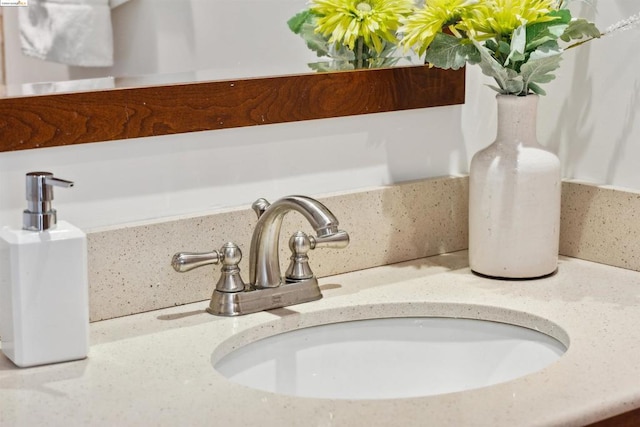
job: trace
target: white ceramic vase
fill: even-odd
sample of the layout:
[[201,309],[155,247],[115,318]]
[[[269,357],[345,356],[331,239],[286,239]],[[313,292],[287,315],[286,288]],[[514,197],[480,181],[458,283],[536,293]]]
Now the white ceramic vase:
[[497,137],[491,145],[475,154],[472,160],[470,170],[469,211],[469,261],[473,272],[492,277],[518,279],[542,277],[555,272],[557,267],[559,244],[561,188],[561,169],[558,157],[538,143],[536,133],[538,96],[497,95],[498,108]]

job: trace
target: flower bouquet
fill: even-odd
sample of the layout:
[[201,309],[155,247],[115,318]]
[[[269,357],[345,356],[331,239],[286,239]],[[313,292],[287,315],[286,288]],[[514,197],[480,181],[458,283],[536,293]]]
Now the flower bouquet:
[[398,29],[401,19],[408,16],[414,9],[414,0],[311,0],[308,8],[297,14],[288,21],[289,28],[304,39],[308,47],[320,57],[327,57],[333,59],[331,63],[308,64],[313,70],[326,71],[333,69],[376,68],[393,65],[400,59],[394,55],[399,43]]
[[467,64],[479,64],[483,73],[495,80],[498,86],[492,86],[498,93],[524,96],[531,93],[542,95],[546,93],[540,85],[555,79],[554,71],[559,67],[562,52],[603,35],[593,23],[581,18],[573,18],[567,6],[570,0],[427,0],[426,4],[404,20],[400,31],[404,33],[402,41],[406,48],[415,47],[420,55],[425,55],[425,62],[437,67],[447,69],[457,69]]
[[561,168],[558,156],[538,143],[536,135],[536,116],[538,96],[545,94],[542,85],[553,80],[563,52],[612,32],[633,27],[638,22],[638,17],[632,17],[601,32],[592,22],[572,16],[567,0],[426,0],[426,4],[404,19],[399,29],[404,35],[401,42],[406,49],[415,48],[428,64],[445,69],[457,69],[467,64],[478,64],[484,74],[492,78],[496,84],[491,87],[497,91],[497,129],[495,141],[475,154],[471,160],[469,173],[469,263],[473,272],[495,278],[524,279],[543,277],[557,271],[561,205]]

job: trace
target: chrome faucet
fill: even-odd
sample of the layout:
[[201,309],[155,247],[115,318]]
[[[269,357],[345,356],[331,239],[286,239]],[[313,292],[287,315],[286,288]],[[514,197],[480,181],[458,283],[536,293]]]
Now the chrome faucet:
[[[338,221],[326,206],[314,199],[303,196],[287,196],[271,204],[264,199],[259,199],[251,206],[258,216],[258,221],[252,236],[250,252],[250,283],[245,283],[240,276],[240,270],[238,266],[242,256],[240,249],[233,242],[226,243],[220,250],[207,253],[193,253],[183,252],[173,255],[172,267],[179,272],[185,272],[204,265],[222,263],[221,276],[213,293],[208,311],[213,314],[229,316],[240,315],[312,301],[322,298],[317,280],[308,263],[308,251],[321,247],[334,248],[345,248],[350,241],[347,232],[338,230]],[[302,232],[297,232],[289,239],[289,246],[292,252],[291,261],[283,278],[280,270],[279,255],[279,244],[281,227],[284,216],[291,211],[296,211],[303,215],[315,230],[317,236],[309,236]]]
[[309,237],[312,249],[321,245],[326,247],[343,248],[349,243],[349,237],[346,232],[338,230],[338,221],[332,213],[321,203],[308,197],[300,196],[288,196],[270,204],[264,199],[258,199],[252,206],[259,219],[252,236],[250,255],[250,281],[256,289],[279,287],[282,283],[280,269],[278,249],[281,225],[285,214],[291,211],[296,211],[302,214],[316,231],[317,237]]

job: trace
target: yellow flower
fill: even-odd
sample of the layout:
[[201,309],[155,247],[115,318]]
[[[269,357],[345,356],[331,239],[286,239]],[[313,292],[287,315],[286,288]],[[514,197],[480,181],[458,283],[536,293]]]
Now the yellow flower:
[[489,0],[484,2],[487,7],[478,9],[474,15],[466,20],[465,24],[469,31],[475,34],[484,34],[484,38],[489,37],[510,37],[514,30],[523,25],[529,25],[542,22],[547,22],[557,18],[547,15],[558,8],[558,4],[557,0]]
[[316,31],[325,37],[329,37],[329,42],[346,46],[353,51],[357,39],[362,38],[365,45],[379,53],[384,49],[384,40],[395,44],[397,40],[395,33],[399,26],[399,19],[412,12],[413,0],[311,0],[310,9],[319,16]]
[[557,18],[547,15],[561,6],[563,0],[426,0],[426,4],[405,20],[404,24],[399,31],[404,33],[403,43],[406,47],[417,46],[419,54],[423,54],[438,33],[445,29],[457,36],[463,38],[471,38],[480,41],[495,37],[500,38],[509,38],[515,29],[523,25],[549,21]]
[[419,55],[423,54],[438,33],[442,32],[443,28],[448,27],[450,31],[457,31],[456,26],[463,22],[463,19],[475,13],[474,10],[478,8],[487,8],[478,0],[427,0],[425,6],[417,10],[410,16],[404,20],[403,25],[399,31],[404,34],[402,42],[406,47],[417,46]]

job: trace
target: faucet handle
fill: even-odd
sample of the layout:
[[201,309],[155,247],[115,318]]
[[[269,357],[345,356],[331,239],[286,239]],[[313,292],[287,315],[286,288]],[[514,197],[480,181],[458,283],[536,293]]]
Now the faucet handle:
[[270,204],[267,200],[263,198],[258,198],[252,205],[252,209],[256,214],[259,219],[265,211],[269,208]]
[[230,293],[243,292],[247,287],[240,275],[240,269],[238,266],[242,258],[242,254],[239,247],[235,244],[231,242],[227,242],[220,250],[220,257],[222,265],[221,274],[216,286],[216,291],[226,293]]
[[340,230],[336,232],[328,235],[313,237],[315,236],[309,236],[310,243],[311,245],[311,249],[322,248],[342,249],[347,247],[350,241],[350,237],[346,231]]
[[205,265],[222,263],[221,275],[216,285],[216,290],[222,292],[230,293],[241,292],[245,290],[245,284],[240,275],[240,269],[238,265],[243,257],[239,247],[232,242],[227,242],[219,251],[215,250],[207,253],[201,253],[185,252],[177,253],[173,256],[171,264],[175,271],[180,272],[186,272]]
[[307,253],[311,250],[318,248],[330,248],[339,249],[347,247],[349,243],[349,236],[347,232],[343,231],[339,231],[331,235],[314,237],[310,236],[303,232],[299,231],[292,235],[289,241],[289,247],[292,252],[290,264],[285,273],[285,279],[290,282],[311,279],[314,275],[308,263],[309,259]]
[[220,253],[216,250],[205,253],[183,252],[174,254],[172,258],[171,264],[175,271],[181,273],[189,271],[199,267],[211,264],[217,264],[220,260]]
[[308,251],[312,249],[310,237],[305,232],[298,231],[292,235],[289,241],[289,247],[292,252],[290,259],[291,261],[285,273],[285,279],[289,282],[294,282],[309,279],[314,276],[308,262],[309,258],[307,255]]

